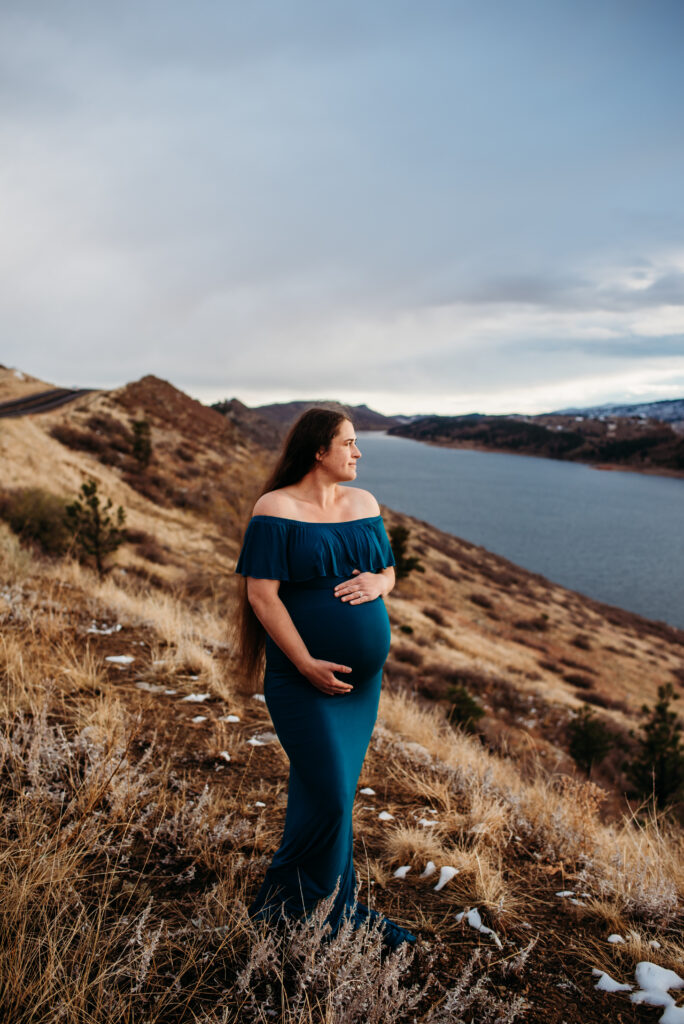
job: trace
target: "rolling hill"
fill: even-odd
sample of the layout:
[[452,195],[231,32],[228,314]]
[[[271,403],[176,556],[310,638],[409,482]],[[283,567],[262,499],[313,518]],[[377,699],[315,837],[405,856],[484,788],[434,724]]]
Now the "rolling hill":
[[[367,1021],[370,1006],[388,1006],[385,1019],[445,1024],[461,1008],[468,1018],[570,1024],[648,1019],[625,995],[596,991],[592,967],[630,983],[639,960],[681,970],[684,909],[683,832],[675,814],[648,813],[626,795],[625,760],[660,685],[684,689],[684,632],[596,602],[426,523],[383,507],[386,528],[406,527],[410,552],[422,562],[387,598],[393,633],[378,721],[359,786],[354,819],[358,872],[365,900],[421,935],[417,950],[381,961],[373,934],[342,937],[323,958],[315,931],[268,937],[249,924],[245,909],[277,844],[286,804],[287,764],[263,702],[245,689],[230,637],[237,592],[234,564],[255,497],[275,455],[249,411],[227,416],[201,405],[166,382],[149,375],[120,389],[85,394],[59,410],[0,424],[3,515],[19,494],[72,500],[84,480],[95,479],[100,493],[126,509],[126,536],[103,577],[71,553],[50,555],[0,522],[0,670],[3,674],[1,928],[13,941],[0,945],[0,1003],[6,1020],[286,1021],[323,1021],[330,998],[345,1006],[346,1021]],[[587,778],[569,754],[572,724],[588,708],[612,735],[614,745]],[[136,455],[134,423],[148,424],[152,456],[147,464]],[[469,732],[464,694],[484,712]],[[478,931],[475,908],[491,932]]]

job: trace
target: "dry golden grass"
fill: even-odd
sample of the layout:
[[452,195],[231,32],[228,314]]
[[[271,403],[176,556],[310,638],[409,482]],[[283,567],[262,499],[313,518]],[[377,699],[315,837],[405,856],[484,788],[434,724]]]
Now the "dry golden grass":
[[489,796],[480,791],[476,791],[472,797],[465,826],[466,833],[475,837],[481,846],[501,847],[509,843],[513,833],[511,826],[511,807],[500,797]]
[[[429,792],[431,783],[425,769],[425,754],[433,767],[443,766],[455,794],[465,798],[469,806],[464,834],[471,837],[480,857],[492,867],[496,849],[503,848],[512,832],[534,842],[549,860],[577,865],[604,905],[609,894],[612,914],[629,913],[665,925],[681,912],[684,895],[684,840],[680,827],[666,824],[661,816],[653,815],[641,825],[629,814],[617,823],[602,824],[598,812],[604,794],[597,785],[562,776],[558,779],[540,774],[530,781],[523,779],[514,764],[489,754],[471,737],[450,731],[440,710],[419,708],[407,695],[384,693],[380,706],[384,729],[375,729],[384,751],[393,750],[393,772],[397,775],[397,754],[412,764],[417,793]],[[487,861],[487,848],[494,847]]]
[[[4,522],[0,522],[0,562],[3,567],[3,584],[7,587],[20,583],[29,576],[34,569],[34,560],[28,551],[20,545],[19,541]],[[0,618],[3,613],[2,609],[4,601],[0,605]]]
[[[399,965],[381,964],[373,936],[347,936],[328,946],[315,929],[278,934],[252,926],[245,909],[279,840],[285,811],[288,760],[277,742],[244,752],[247,736],[270,728],[266,709],[238,692],[227,642],[232,612],[231,559],[214,525],[184,511],[158,508],[122,483],[116,472],[47,438],[39,421],[25,420],[0,432],[0,450],[10,466],[7,484],[52,487],[56,478],[70,495],[91,472],[109,495],[129,508],[131,525],[148,531],[182,557],[160,569],[161,587],[148,586],[133,573],[137,557],[120,551],[119,565],[103,580],[75,561],[48,562],[28,554],[0,523],[0,665],[3,723],[0,739],[0,930],[11,942],[0,940],[0,1014],[18,1024],[192,1020],[194,1024],[281,1019],[288,1024],[420,1019],[425,1024],[458,1024],[474,990],[480,993],[464,1019],[513,1021],[522,1011],[511,996],[503,965],[467,962],[467,944],[478,942],[477,933],[455,923],[455,911],[477,906],[507,945],[500,964],[523,962],[536,941],[520,931],[519,918],[541,908],[557,930],[534,950],[534,957],[557,955],[550,947],[566,942],[589,968],[598,963],[631,969],[639,957],[677,969],[684,890],[683,831],[655,813],[601,821],[602,790],[549,769],[531,739],[527,766],[489,752],[478,739],[452,730],[441,706],[422,705],[407,692],[382,691],[380,715],[364,770],[364,781],[383,794],[370,809],[355,805],[356,867],[370,899],[394,901],[398,918],[435,944]],[[506,619],[534,614],[494,582],[475,581],[476,566],[463,560],[470,579],[459,579],[457,554],[437,550],[444,536],[424,527],[429,572],[387,599],[393,617],[415,629],[414,639],[397,638],[427,663],[520,679],[520,689],[576,705],[577,699],[552,672],[526,680],[542,655],[512,634]],[[579,599],[529,583],[529,600],[552,604],[554,659],[567,655],[567,647],[584,613]],[[99,647],[85,632],[91,619],[123,624],[121,647]],[[193,707],[179,701],[189,688],[213,694],[204,724],[190,724]],[[103,652],[127,653],[127,637],[139,637],[134,673],[106,666]],[[616,645],[629,628],[612,627],[596,612],[591,640]],[[433,891],[438,875],[419,877],[428,860],[459,871],[438,894]],[[588,894],[578,908],[560,907],[552,892],[566,886]],[[629,671],[634,681],[653,645],[640,636]],[[466,596],[475,591],[488,597],[502,617],[496,622]],[[626,945],[607,951],[597,936],[609,930],[625,935]],[[135,681],[177,690],[172,699],[135,689]],[[569,1002],[563,1019],[595,1023],[585,1004],[578,1018]],[[420,610],[451,609],[438,629]],[[490,976],[511,1001],[507,1011],[486,983]],[[408,980],[421,984],[422,1000],[411,1006]],[[381,802],[396,814],[393,822],[377,822]],[[533,1024],[548,1017],[529,1006],[523,1018]],[[219,721],[228,709],[241,717],[239,727]],[[401,863],[413,867],[406,881],[393,876]],[[432,810],[438,823],[428,828],[416,823]],[[664,644],[658,665],[677,664]],[[501,570],[493,557],[482,562],[490,575]],[[448,557],[456,579],[439,569]],[[189,564],[198,579],[186,587]],[[432,646],[414,642],[434,635]]]
[[[240,852],[272,846],[278,833],[261,818],[254,822],[242,817],[234,793],[177,779],[154,746],[136,764],[130,759],[131,727],[118,700],[106,691],[79,704],[70,737],[48,722],[47,706],[32,719],[20,719],[1,735],[3,817],[0,823],[0,926],[11,943],[0,942],[0,1003],[4,1019],[20,1022],[134,1021],[143,1013],[152,1024],[170,1020],[257,1022],[274,1003],[268,992],[279,987],[285,1002],[281,1019],[291,1024],[398,1020],[420,1007],[424,1021],[439,1024],[456,1019],[439,1011],[434,978],[428,970],[417,987],[401,984],[414,952],[405,947],[386,961],[380,956],[381,936],[377,928],[354,930],[346,925],[334,941],[326,943],[324,921],[330,902],[322,904],[314,921],[289,925],[284,935],[250,924],[246,916],[246,888],[259,861]],[[478,990],[464,994],[464,1005],[498,1013],[497,1019],[515,1021],[523,1004],[508,1012],[482,976]],[[176,880],[167,895],[154,889],[158,864]],[[196,889],[194,880],[210,873],[216,884]]]
[[443,836],[435,833],[434,829],[399,824],[386,834],[383,845],[387,859],[394,866],[412,864],[416,871],[422,871],[431,859],[439,868],[444,864],[450,863],[448,847],[445,843]]
[[182,671],[199,677],[197,685],[208,689],[223,699],[229,700],[233,693],[233,687],[224,667],[217,660],[213,653],[227,648],[227,626],[212,606],[194,610],[173,594],[150,590],[134,580],[128,582],[126,578],[109,576],[102,580],[90,569],[73,560],[69,560],[61,565],[54,565],[51,570],[53,581],[60,581],[88,595],[85,604],[92,617],[127,626],[142,626],[155,630],[157,657],[151,660],[163,662],[162,666],[155,666],[162,672]]

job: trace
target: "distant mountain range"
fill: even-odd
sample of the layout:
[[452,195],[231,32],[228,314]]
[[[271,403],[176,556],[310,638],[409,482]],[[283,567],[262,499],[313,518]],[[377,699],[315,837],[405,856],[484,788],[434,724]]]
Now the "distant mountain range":
[[273,449],[279,447],[288,428],[301,413],[315,405],[348,408],[357,430],[383,430],[391,434],[446,446],[510,452],[684,476],[684,399],[626,405],[608,405],[570,409],[537,415],[514,414],[497,416],[478,413],[456,416],[386,416],[364,405],[344,406],[332,400],[298,401],[271,404],[250,408],[235,398],[212,405],[260,445]]
[[579,408],[569,408],[555,411],[548,415],[575,415],[579,414],[595,418],[610,416],[615,417],[630,417],[647,418],[671,423],[684,422],[684,398],[645,403],[629,404],[610,404]]
[[212,404],[212,408],[220,412],[246,432],[257,442],[271,448],[278,447],[291,424],[304,412],[309,408],[323,406],[348,410],[352,417],[356,430],[384,430],[411,421],[412,417],[397,416],[389,417],[370,409],[367,405],[347,406],[330,399],[274,403],[250,408],[234,397],[233,399]]

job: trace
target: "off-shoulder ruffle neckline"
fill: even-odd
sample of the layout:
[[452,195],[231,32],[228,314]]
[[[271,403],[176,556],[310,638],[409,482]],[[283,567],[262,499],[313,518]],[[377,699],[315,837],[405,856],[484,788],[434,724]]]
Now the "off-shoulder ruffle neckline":
[[336,526],[356,524],[373,520],[381,519],[381,514],[343,521],[329,522],[302,521],[285,517],[262,515],[258,515],[252,516],[252,521],[257,520],[265,520],[277,522],[292,523],[297,525],[314,526]]

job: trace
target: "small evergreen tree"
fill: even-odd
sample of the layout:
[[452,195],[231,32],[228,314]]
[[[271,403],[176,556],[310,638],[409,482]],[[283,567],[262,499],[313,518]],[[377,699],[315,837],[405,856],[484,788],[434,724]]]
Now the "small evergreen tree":
[[425,570],[418,558],[407,554],[407,547],[409,532],[407,527],[401,525],[397,525],[390,528],[389,535],[391,545],[395,559],[395,573],[397,580],[404,578],[412,571],[424,572]]
[[633,761],[625,766],[628,778],[639,795],[648,796],[653,795],[657,803],[662,805],[680,796],[684,788],[684,748],[682,744],[682,725],[675,711],[671,709],[670,702],[679,698],[670,682],[658,687],[658,700],[653,709],[643,704],[642,711],[646,714],[650,712],[650,718],[642,727],[643,735],[639,740],[639,747]]
[[146,468],[149,464],[152,452],[150,425],[146,419],[132,421],[132,426],[134,438],[133,445],[133,455],[141,467]]
[[476,723],[485,715],[484,710],[463,685],[451,685],[448,690],[447,695],[452,704],[448,714],[448,721],[457,723],[467,732],[475,732]]
[[94,556],[98,573],[104,575],[104,558],[119,547],[124,539],[123,525],[125,521],[125,511],[119,504],[114,521],[110,513],[112,502],[109,498],[103,506],[97,490],[97,483],[93,478],[81,485],[79,497],[66,507],[66,514],[76,543],[83,553]]
[[590,776],[593,764],[601,761],[615,744],[615,739],[612,733],[590,708],[583,706],[577,715],[571,722],[569,726],[570,740],[569,751],[576,764]]

